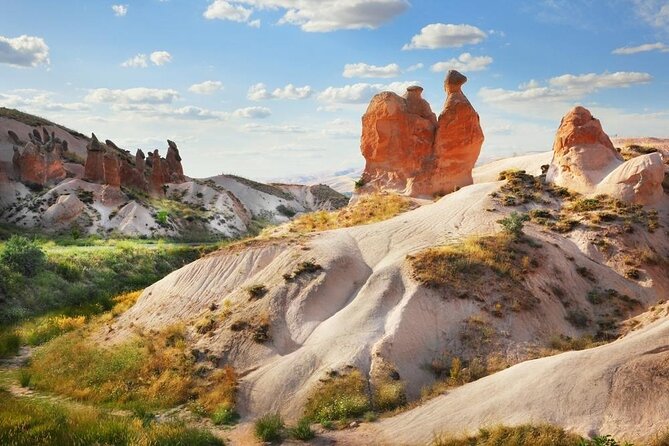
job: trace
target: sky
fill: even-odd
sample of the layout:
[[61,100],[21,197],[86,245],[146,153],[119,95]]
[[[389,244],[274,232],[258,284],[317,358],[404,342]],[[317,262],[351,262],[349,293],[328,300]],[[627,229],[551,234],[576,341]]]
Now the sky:
[[403,93],[408,85],[417,84],[438,115],[444,104],[443,80],[447,69],[458,69],[470,78],[463,90],[479,113],[485,136],[482,158],[489,159],[540,150],[549,150],[561,117],[577,103],[591,109],[609,135],[669,137],[669,0],[498,0],[458,2],[447,0],[58,0],[0,0],[0,106],[15,108],[44,117],[87,134],[93,133],[133,152],[137,148],[166,150],[166,138],[179,144],[186,173],[196,178],[231,173],[262,180],[320,174],[361,167],[364,163],[359,147],[361,118],[372,96],[385,89]]

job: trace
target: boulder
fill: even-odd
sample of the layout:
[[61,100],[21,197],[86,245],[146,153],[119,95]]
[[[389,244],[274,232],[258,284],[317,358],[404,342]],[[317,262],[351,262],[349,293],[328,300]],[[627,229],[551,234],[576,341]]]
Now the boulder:
[[50,227],[57,228],[68,225],[78,218],[85,209],[84,203],[74,194],[69,194],[65,195],[60,195],[55,203],[46,210],[43,216],[43,225],[48,228]]
[[663,193],[662,184],[664,176],[664,167],[662,157],[658,152],[636,157],[625,161],[615,148],[599,122],[585,107],[577,106],[569,111],[563,118],[558,129],[553,147],[553,158],[546,175],[546,181],[585,195],[606,194],[626,202],[642,204],[651,204],[660,199]]

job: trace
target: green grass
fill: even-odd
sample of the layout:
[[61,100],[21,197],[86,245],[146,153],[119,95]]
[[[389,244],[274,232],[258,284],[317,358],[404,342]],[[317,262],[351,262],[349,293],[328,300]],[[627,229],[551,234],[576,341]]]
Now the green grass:
[[[0,325],[8,325],[56,309],[70,307],[70,316],[75,316],[79,307],[81,314],[99,313],[113,306],[112,298],[118,294],[144,288],[162,278],[169,273],[195,260],[206,250],[201,246],[160,243],[151,245],[137,241],[109,241],[81,246],[38,241],[36,245],[45,253],[46,260],[38,269],[31,271],[29,277],[12,264],[0,264]],[[4,249],[5,243],[0,242],[0,250]]]
[[568,433],[561,428],[545,424],[543,425],[524,425],[512,427],[502,426],[480,429],[477,435],[469,436],[455,436],[444,434],[436,436],[431,446],[549,446],[580,446],[582,438],[576,435]]
[[322,423],[326,421],[342,421],[361,416],[372,408],[367,391],[367,384],[361,372],[356,369],[347,374],[334,377],[323,383],[308,400],[305,409],[305,418]]
[[0,390],[0,444],[17,446],[82,445],[96,444],[105,445],[173,445],[212,446],[225,444],[207,431],[189,428],[180,423],[145,423],[129,417],[112,416],[96,408],[70,406],[26,398],[16,398],[4,391]]
[[19,334],[13,331],[9,331],[5,333],[0,333],[0,359],[9,357],[14,356],[18,353],[21,343],[21,338]]
[[255,436],[260,440],[266,442],[276,442],[282,439],[284,423],[280,415],[276,414],[266,414],[255,421],[254,428]]
[[133,339],[109,348],[99,346],[87,339],[85,331],[81,330],[61,336],[47,343],[35,352],[27,371],[30,375],[30,385],[38,390],[70,397],[80,401],[112,407],[144,412],[170,408],[190,401],[197,402],[208,415],[224,405],[234,412],[236,385],[236,375],[231,368],[218,369],[204,376],[197,373],[195,362],[186,347],[183,326],[173,326],[160,333]]

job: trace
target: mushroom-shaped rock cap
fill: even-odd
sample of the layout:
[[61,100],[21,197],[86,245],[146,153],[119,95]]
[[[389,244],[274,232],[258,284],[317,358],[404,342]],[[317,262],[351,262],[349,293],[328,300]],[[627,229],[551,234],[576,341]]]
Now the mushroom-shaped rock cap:
[[407,88],[407,92],[417,92],[421,93],[424,90],[423,87],[416,85],[412,85],[414,86],[410,86]]
[[144,159],[146,158],[144,153],[141,149],[137,149],[136,153],[136,157],[139,158]]
[[462,85],[467,82],[467,77],[455,70],[449,70],[445,79],[444,85],[446,92],[455,92],[460,91]]

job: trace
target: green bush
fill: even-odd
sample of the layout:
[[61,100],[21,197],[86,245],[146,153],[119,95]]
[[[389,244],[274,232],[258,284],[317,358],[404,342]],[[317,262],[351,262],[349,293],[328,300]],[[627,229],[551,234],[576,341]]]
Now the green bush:
[[506,426],[499,426],[491,428],[482,428],[477,435],[464,437],[460,436],[440,435],[434,439],[432,446],[522,446],[526,445],[539,446],[580,446],[581,438],[576,435],[568,433],[561,428],[545,424],[536,426],[532,425],[523,425],[510,427]]
[[231,405],[227,403],[223,403],[217,407],[211,417],[212,421],[215,425],[232,425],[236,423],[239,418],[238,414]]
[[292,438],[303,441],[309,441],[315,437],[315,432],[311,429],[310,420],[306,418],[301,418],[298,422],[296,426],[290,430],[290,434]]
[[44,251],[34,242],[25,237],[14,235],[8,240],[0,250],[0,264],[3,264],[26,277],[33,277],[41,270],[45,263],[46,259]]
[[322,423],[328,421],[342,421],[351,418],[361,416],[370,409],[370,402],[367,393],[367,384],[360,371],[355,370],[345,376],[338,376],[322,384],[308,400],[305,410],[305,416],[309,419]]
[[256,420],[254,427],[254,431],[257,438],[265,442],[272,442],[279,441],[282,437],[282,433],[284,426],[284,422],[279,414],[267,414]]
[[514,211],[508,216],[502,219],[497,222],[502,226],[504,232],[514,237],[515,238],[519,238],[522,234],[524,223],[530,218],[524,214],[520,214]]
[[21,343],[21,339],[19,335],[12,331],[7,333],[0,333],[0,359],[9,357],[14,356],[18,353]]

